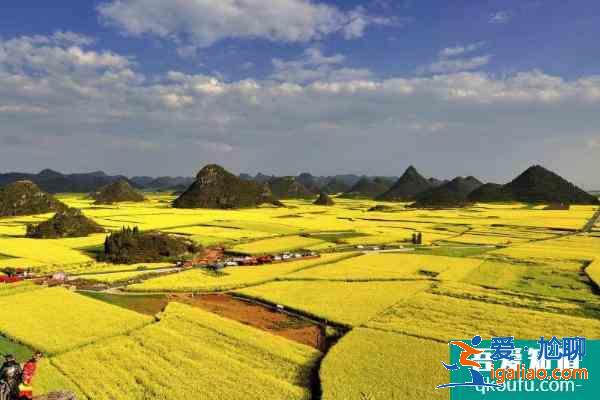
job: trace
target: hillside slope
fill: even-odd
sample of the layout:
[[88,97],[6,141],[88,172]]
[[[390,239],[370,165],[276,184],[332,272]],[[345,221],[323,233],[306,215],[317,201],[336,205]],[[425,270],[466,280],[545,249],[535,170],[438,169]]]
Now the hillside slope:
[[412,166],[410,166],[393,186],[389,190],[377,197],[377,200],[384,201],[407,201],[414,200],[417,195],[434,186],[425,178]]
[[64,210],[68,207],[56,199],[52,195],[45,193],[34,183],[30,181],[17,181],[0,189],[0,216],[16,216],[40,214]]
[[222,209],[245,208],[255,207],[261,204],[274,201],[269,188],[261,185],[253,181],[246,181],[232,174],[219,165],[212,164],[204,167],[199,172],[194,183],[172,203],[174,208],[205,208]]

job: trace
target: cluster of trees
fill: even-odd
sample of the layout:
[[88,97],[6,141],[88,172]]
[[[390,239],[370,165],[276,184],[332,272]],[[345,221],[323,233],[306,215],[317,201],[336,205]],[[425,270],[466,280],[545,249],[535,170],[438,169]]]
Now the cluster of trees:
[[125,227],[121,231],[112,233],[106,238],[104,246],[104,260],[115,263],[130,264],[149,262],[175,261],[186,255],[199,251],[199,247],[192,242],[179,238],[159,233],[146,233],[142,232],[136,227],[133,228]]

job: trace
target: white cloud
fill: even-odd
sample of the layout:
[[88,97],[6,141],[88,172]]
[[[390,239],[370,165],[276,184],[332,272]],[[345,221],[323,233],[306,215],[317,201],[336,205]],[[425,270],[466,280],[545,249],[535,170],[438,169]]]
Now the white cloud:
[[161,96],[162,101],[168,108],[175,109],[191,105],[194,101],[192,97],[175,93],[166,93]]
[[490,16],[488,21],[489,23],[498,24],[504,24],[509,22],[512,18],[512,13],[509,11],[503,10],[505,11],[500,11],[496,12],[491,15]]
[[271,76],[272,79],[283,82],[306,83],[319,80],[332,81],[349,81],[369,78],[371,74],[370,70],[365,69],[345,68],[340,65],[347,59],[342,54],[336,54],[329,56],[323,55],[320,49],[314,47],[306,49],[304,55],[299,59],[288,61],[277,59],[273,59],[274,72]]
[[101,69],[108,70],[122,70],[132,66],[132,62],[127,58],[108,51],[100,52],[85,50],[84,47],[92,43],[92,40],[86,37],[66,32],[58,32],[51,36],[25,36],[0,42],[0,65],[6,69],[17,71],[24,69],[32,69],[53,74],[74,73],[72,72],[83,73]]
[[[248,170],[265,169],[294,173],[306,166],[308,155],[315,172],[332,173],[343,170],[370,173],[396,173],[418,157],[443,171],[459,158],[462,165],[496,177],[499,163],[526,167],[528,159],[549,160],[549,166],[563,166],[558,149],[547,143],[543,154],[538,146],[550,132],[568,132],[568,139],[586,149],[591,132],[600,131],[600,75],[569,80],[534,70],[501,77],[481,72],[466,71],[426,76],[378,79],[369,74],[346,68],[344,56],[312,48],[297,60],[281,61],[279,79],[227,81],[220,77],[172,71],[155,77],[145,76],[134,62],[120,55],[57,41],[48,37],[43,40],[25,37],[0,41],[0,168],[13,170],[43,167],[62,162],[70,169],[109,166],[117,172],[129,173],[143,167],[150,173],[192,174],[203,162],[221,162],[233,169]],[[594,179],[590,168],[581,169],[582,179]],[[317,71],[308,79],[299,79],[307,71]],[[125,148],[109,145],[116,142],[132,144]],[[598,161],[582,159],[586,166]]]
[[484,55],[470,58],[464,58],[442,59],[435,62],[426,67],[420,67],[419,72],[423,73],[427,72],[437,74],[443,74],[454,73],[462,71],[467,71],[477,69],[486,65],[490,62],[492,55]]
[[348,39],[362,36],[367,26],[379,24],[391,25],[394,21],[390,18],[370,16],[360,7],[350,11],[343,11],[333,6],[308,0],[161,0],[112,0],[100,5],[98,9],[102,19],[107,23],[116,26],[125,33],[137,36],[149,34],[200,47],[207,47],[223,39],[230,38],[259,38],[272,41],[291,42],[307,42],[338,32]]
[[422,74],[449,74],[464,71],[469,71],[478,69],[486,65],[491,61],[492,55],[487,54],[478,56],[469,56],[470,54],[483,48],[486,43],[482,41],[468,44],[455,46],[451,47],[447,47],[438,52],[438,60],[426,66],[421,66],[417,68],[417,73]]
[[90,45],[94,43],[94,39],[87,36],[81,35],[73,32],[67,31],[57,31],[48,38],[50,43],[60,43],[70,45],[82,46],[86,46]]
[[485,42],[481,41],[483,42],[478,42],[465,45],[458,45],[453,47],[449,47],[442,49],[439,53],[440,58],[448,58],[457,56],[473,52],[478,50],[485,46]]

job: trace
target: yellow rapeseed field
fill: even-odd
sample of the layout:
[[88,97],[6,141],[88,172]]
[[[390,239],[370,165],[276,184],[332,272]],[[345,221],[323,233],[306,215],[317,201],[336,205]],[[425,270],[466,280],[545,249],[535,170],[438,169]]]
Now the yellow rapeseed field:
[[237,292],[247,296],[286,306],[334,322],[354,326],[364,323],[389,307],[402,300],[407,299],[419,292],[426,290],[431,284],[426,281],[404,282],[387,281],[359,282],[303,281],[280,281],[239,290]]
[[[126,264],[114,264],[99,262],[87,262],[89,263],[73,264],[65,267],[63,270],[73,276],[100,274],[116,273],[121,272],[139,272],[157,269],[171,268],[174,267],[172,263],[148,263]],[[52,268],[45,270],[41,267],[39,270],[43,272],[50,272]]]
[[81,263],[92,261],[91,258],[78,251],[54,243],[50,240],[44,240],[21,238],[0,238],[0,253],[25,260],[32,263],[22,265],[27,266],[36,267],[46,265],[53,265]]
[[121,282],[126,282],[144,277],[151,278],[157,273],[150,270],[146,270],[144,271],[130,271],[118,272],[100,273],[77,275],[77,278],[87,280],[103,283],[110,284]]
[[[203,270],[193,270],[145,280],[149,271],[169,264],[114,265],[98,262],[92,253],[101,249],[106,234],[71,239],[37,240],[23,238],[28,224],[47,220],[51,214],[0,219],[0,267],[32,267],[41,274],[62,270],[70,274],[109,283],[143,277],[145,282],[127,287],[133,296],[147,292],[203,292],[237,290],[240,295],[259,299],[354,328],[325,356],[320,373],[324,400],[443,399],[446,393],[432,392],[433,387],[448,380],[440,361],[446,359],[448,339],[500,335],[535,338],[544,335],[600,337],[599,302],[595,289],[600,279],[600,234],[579,232],[596,211],[594,206],[573,206],[568,210],[544,210],[543,206],[520,204],[479,204],[463,209],[424,210],[405,208],[406,204],[336,198],[334,207],[318,207],[305,200],[285,201],[286,208],[265,207],[239,210],[172,209],[173,195],[149,194],[145,202],[97,206],[85,195],[58,195],[68,205],[86,210],[85,214],[110,231],[130,226],[184,236],[204,245],[224,245],[233,250],[255,254],[306,249],[333,253],[317,259],[251,267],[230,267],[216,273]],[[178,399],[308,399],[310,383],[320,352],[218,316],[172,302],[158,320],[61,289],[48,289],[28,283],[0,285],[0,334],[12,339],[0,341],[0,348],[26,353],[40,348],[52,356],[41,363],[35,391],[70,389],[83,399],[117,400]],[[358,251],[366,246],[399,244],[409,251],[413,232],[422,232],[425,246],[406,253],[340,253],[335,251]],[[377,204],[390,207],[384,211],[368,211]]]
[[312,246],[323,244],[323,241],[318,239],[308,237],[296,236],[285,236],[276,238],[260,240],[245,244],[236,245],[231,248],[231,250],[239,253],[250,254],[278,253],[286,251],[292,251],[306,248]]
[[39,363],[33,383],[34,395],[42,394],[57,391],[70,391],[76,395],[78,399],[85,399],[86,397],[80,388],[78,384],[67,377],[52,363],[50,358],[43,358]]
[[27,292],[39,289],[43,288],[42,287],[31,282],[20,282],[11,284],[0,283],[0,297],[11,296],[15,294]]
[[363,328],[356,328],[340,340],[325,357],[322,363],[320,374],[324,400],[373,399],[401,399],[405,400],[448,399],[448,392],[437,391],[434,387],[448,381],[448,373],[439,362],[448,359],[448,345],[438,342],[392,333]]
[[600,256],[599,258],[587,267],[585,271],[592,281],[599,287],[600,287]]
[[134,292],[196,292],[228,290],[268,282],[290,273],[322,264],[336,261],[354,255],[351,253],[342,253],[338,254],[325,254],[318,258],[257,266],[235,267],[227,268],[222,272],[215,273],[204,270],[191,270],[176,274],[150,279],[140,284],[128,286],[126,290]]
[[451,279],[460,280],[463,276],[483,262],[479,259],[459,258],[413,254],[409,253],[374,253],[352,258],[332,264],[317,267],[288,275],[288,279],[307,279],[357,281],[405,279],[426,279],[434,277],[442,279]]
[[151,318],[140,314],[79,295],[62,288],[49,288],[38,290],[28,291],[10,296],[0,297],[0,333],[19,342],[51,354],[62,352],[104,338],[128,332],[151,322]]
[[484,337],[499,336],[513,336],[525,339],[535,339],[541,336],[582,336],[592,338],[600,338],[600,320],[576,317],[507,306],[451,297],[429,293],[419,293],[411,299],[387,310],[369,322],[368,326],[378,329],[446,341],[455,338],[469,338],[475,333]]
[[158,324],[148,326],[127,336],[121,336],[57,356],[53,361],[67,377],[76,382],[88,398],[99,400],[179,399],[184,400],[210,399],[251,400],[308,400],[310,396],[308,389],[310,371],[319,357],[319,352],[313,349],[206,312],[176,303],[171,303]]

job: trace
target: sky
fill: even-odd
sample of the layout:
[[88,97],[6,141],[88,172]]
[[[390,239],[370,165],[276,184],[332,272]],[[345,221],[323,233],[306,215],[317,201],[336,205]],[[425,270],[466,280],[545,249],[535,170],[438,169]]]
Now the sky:
[[600,189],[600,32],[600,2],[593,0],[63,0],[59,1],[3,0],[0,9],[0,172],[17,171],[35,172],[47,167],[64,172],[105,171],[112,174],[192,176],[206,163],[218,163],[235,172],[293,175],[306,171],[318,175],[342,174],[399,175],[411,164],[425,175],[446,178],[471,174],[485,181],[505,183],[532,164],[541,164],[587,189]]

